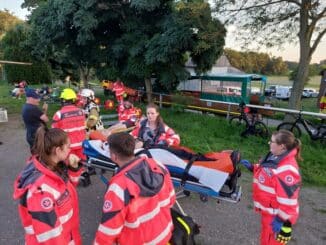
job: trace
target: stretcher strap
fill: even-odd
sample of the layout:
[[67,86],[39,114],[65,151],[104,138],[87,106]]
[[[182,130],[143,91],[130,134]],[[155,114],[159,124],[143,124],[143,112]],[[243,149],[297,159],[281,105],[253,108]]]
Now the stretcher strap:
[[152,158],[153,158],[149,150],[148,149],[144,149],[139,151],[134,155],[136,156],[140,156],[138,155],[145,154],[147,157]]
[[190,169],[194,162],[195,161],[199,158],[199,155],[194,155],[189,161],[185,169],[184,170],[183,177],[182,175],[181,182],[181,186],[184,186],[188,178],[189,174],[188,174]]

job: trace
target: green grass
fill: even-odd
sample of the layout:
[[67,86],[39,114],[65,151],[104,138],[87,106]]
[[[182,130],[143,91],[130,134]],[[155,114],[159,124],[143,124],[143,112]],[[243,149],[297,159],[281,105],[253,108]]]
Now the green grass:
[[[286,76],[268,76],[267,79],[267,86],[272,85],[277,85],[292,86],[292,82],[290,82],[288,77]],[[321,81],[321,76],[312,76],[314,77],[310,77],[305,87],[308,87],[318,89]]]
[[[241,151],[243,158],[248,159],[253,162],[256,162],[268,152],[269,148],[267,143],[269,139],[263,139],[259,137],[251,136],[244,138],[240,137],[241,130],[239,128],[235,128],[228,124],[225,118],[191,113],[184,113],[178,112],[168,109],[162,109],[161,113],[167,124],[176,130],[180,135],[182,144],[191,148],[197,152],[205,153],[211,151],[219,151],[227,149],[237,149]],[[302,156],[304,161],[299,162],[304,184],[309,185],[326,186],[326,181],[325,177],[326,171],[326,154],[324,153],[325,145],[322,145],[318,142],[313,142],[305,134],[302,138],[303,148]]]
[[[229,149],[237,149],[241,151],[243,158],[251,160],[253,162],[257,161],[268,152],[268,139],[264,139],[252,136],[245,138],[240,137],[240,128],[234,128],[228,124],[224,117],[220,117],[205,115],[190,113],[180,112],[163,107],[161,113],[165,121],[180,134],[182,145],[189,147],[197,152],[203,153],[211,151],[219,151]],[[326,160],[325,147],[316,142],[312,142],[305,134],[302,138],[303,146],[303,155],[304,161],[299,163],[303,178],[304,184],[320,186],[326,186]],[[11,88],[4,82],[0,83],[0,107],[6,108],[9,114],[20,114],[22,106],[25,102],[25,97],[21,100],[11,98],[9,92]],[[60,108],[60,104],[50,104],[48,114],[51,119],[54,113]],[[106,98],[102,95],[102,91],[97,91],[103,102]],[[102,110],[102,113],[108,114],[110,112]],[[110,111],[112,114],[116,111]]]

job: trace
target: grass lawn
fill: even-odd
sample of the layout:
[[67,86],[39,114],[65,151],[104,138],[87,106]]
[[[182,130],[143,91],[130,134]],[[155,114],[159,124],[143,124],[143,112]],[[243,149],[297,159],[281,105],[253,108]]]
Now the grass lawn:
[[[162,108],[161,113],[167,124],[173,128],[180,134],[182,145],[189,147],[197,152],[203,153],[211,151],[219,151],[227,149],[239,149],[242,153],[242,157],[253,162],[257,161],[267,153],[269,148],[267,143],[269,139],[264,139],[252,136],[245,138],[240,137],[240,128],[234,128],[222,117],[204,115],[186,112],[180,112],[167,108]],[[305,134],[302,138],[303,146],[303,151],[302,155],[305,161],[299,163],[303,178],[305,184],[321,186],[326,186],[326,162],[325,145],[323,146],[318,142],[312,142]],[[12,89],[5,82],[0,83],[0,107],[6,108],[9,114],[19,114],[25,101],[24,97],[20,100],[12,98],[8,92]],[[51,118],[56,110],[60,108],[60,104],[49,104],[49,117]],[[104,97],[102,96],[102,102]]]

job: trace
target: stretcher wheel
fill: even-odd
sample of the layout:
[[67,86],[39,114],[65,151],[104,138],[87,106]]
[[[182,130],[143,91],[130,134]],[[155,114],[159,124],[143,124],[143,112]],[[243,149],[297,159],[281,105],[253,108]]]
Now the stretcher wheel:
[[208,197],[205,195],[200,195],[200,200],[203,202],[207,202],[208,201]]
[[185,196],[189,197],[190,195],[190,191],[184,190],[183,193]]

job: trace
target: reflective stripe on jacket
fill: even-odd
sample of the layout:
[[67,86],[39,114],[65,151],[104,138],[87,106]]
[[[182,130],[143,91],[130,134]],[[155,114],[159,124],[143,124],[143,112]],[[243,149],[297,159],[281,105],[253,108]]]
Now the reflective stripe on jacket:
[[68,169],[64,163],[61,164],[63,171],[69,175],[60,175],[48,169],[35,158],[37,157],[32,157],[24,169],[15,181],[13,198],[20,201],[18,208],[21,221],[25,231],[25,241],[27,245],[44,244],[48,245],[63,244],[73,244],[77,245],[82,243],[79,228],[79,211],[77,195],[74,185],[70,180],[78,180],[82,170],[73,171]]
[[131,244],[136,245],[150,244],[167,245],[172,233],[173,227],[170,209],[173,205],[175,201],[175,193],[169,173],[163,165],[160,165],[152,159],[141,157],[133,160],[127,164],[110,180],[109,187],[105,195],[102,213],[102,219],[97,232],[94,244],[114,244],[127,245]]
[[67,132],[70,140],[70,148],[73,150],[82,148],[82,143],[86,138],[86,130],[85,123],[86,119],[83,110],[82,110],[77,107],[73,105],[67,105],[60,108],[62,109],[58,111],[54,114],[53,119],[52,128],[60,128]]
[[298,199],[301,182],[301,178],[295,158],[297,150],[295,149],[273,160],[270,156],[270,153],[261,164],[255,164],[254,167],[253,190],[253,199],[256,210],[270,214],[279,216],[284,221],[289,220],[292,224],[296,223],[299,213],[299,206]]

